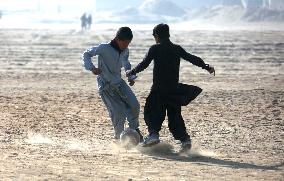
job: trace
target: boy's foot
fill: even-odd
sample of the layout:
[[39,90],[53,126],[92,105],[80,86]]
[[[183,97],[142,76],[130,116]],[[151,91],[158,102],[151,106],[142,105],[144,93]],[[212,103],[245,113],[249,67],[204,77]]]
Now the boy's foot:
[[189,140],[182,141],[181,144],[181,148],[180,152],[183,153],[189,151],[190,151],[190,150],[192,146],[191,139],[187,139]]
[[139,135],[140,139],[139,142],[142,143],[144,139],[144,138],[140,130],[139,129],[138,127],[136,130]]
[[160,142],[159,135],[158,133],[152,133],[150,134],[145,138],[143,143],[142,144],[143,147],[147,147],[152,146],[159,143]]

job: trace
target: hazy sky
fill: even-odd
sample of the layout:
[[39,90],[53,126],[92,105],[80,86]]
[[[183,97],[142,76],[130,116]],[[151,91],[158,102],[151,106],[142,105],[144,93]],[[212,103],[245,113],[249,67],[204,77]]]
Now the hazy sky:
[[[97,8],[99,10],[116,10],[120,8],[130,6],[134,6],[136,7],[142,4],[143,1],[147,1],[145,0],[96,0]],[[202,6],[210,6],[214,4],[217,4],[223,1],[221,0],[170,0],[175,3],[181,7],[192,8],[194,8]]]
[[[142,4],[144,0],[0,0],[0,10],[6,11],[25,10],[37,10],[41,8],[41,10],[50,11],[57,11],[59,10],[64,11],[64,9],[71,10],[75,12],[80,11],[80,12],[85,11],[96,11],[94,10],[103,11],[108,11],[112,10],[113,11],[120,10],[128,6],[132,6],[137,7]],[[171,0],[175,3],[182,7],[193,8],[203,6],[208,6],[219,3],[223,0]]]
[[80,12],[80,13],[84,11],[94,11],[96,8],[95,4],[96,0],[0,0],[0,10],[5,11],[17,11],[32,10],[36,11],[41,10],[41,11],[54,13],[55,12],[62,11],[62,12],[66,10],[69,12]]

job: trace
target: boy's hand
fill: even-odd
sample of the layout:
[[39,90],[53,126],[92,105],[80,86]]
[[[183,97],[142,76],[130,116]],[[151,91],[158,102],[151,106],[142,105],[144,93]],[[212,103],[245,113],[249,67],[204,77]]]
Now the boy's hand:
[[136,83],[135,82],[134,80],[128,80],[130,86],[132,86]]
[[136,83],[135,82],[134,80],[138,77],[135,75],[131,74],[131,70],[127,70],[126,73],[126,77],[128,77],[128,81],[130,86],[132,86]]
[[97,75],[101,74],[102,70],[101,72],[101,69],[95,67],[95,68],[92,69],[92,73],[95,75]]
[[215,71],[214,67],[209,66],[207,71],[211,74],[213,73],[214,77],[215,75]]

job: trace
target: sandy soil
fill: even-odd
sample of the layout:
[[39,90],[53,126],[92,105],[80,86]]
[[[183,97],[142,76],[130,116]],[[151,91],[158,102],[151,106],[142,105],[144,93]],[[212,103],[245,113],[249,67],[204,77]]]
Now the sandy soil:
[[[1,151],[0,162],[0,180],[284,180],[284,66],[284,33],[279,31],[237,31],[233,32],[219,31],[196,31],[186,32],[178,31],[172,32],[172,40],[182,45],[189,51],[202,57],[216,68],[215,77],[183,60],[181,70],[181,82],[200,86],[205,91],[193,102],[182,110],[188,131],[193,138],[193,151],[187,155],[178,155],[179,145],[169,133],[166,120],[161,132],[162,144],[151,149],[136,148],[129,150],[125,150],[114,143],[112,138],[113,132],[107,111],[97,93],[95,77],[81,67],[80,55],[87,47],[108,41],[114,36],[115,30],[79,32],[72,30],[25,30],[1,29],[0,34],[0,147]],[[133,41],[130,47],[130,57],[134,66],[140,61],[153,41],[150,31],[135,31]],[[141,73],[133,89],[141,104],[140,122],[142,131],[146,134],[146,128],[143,119],[143,107],[151,85],[151,67]]]

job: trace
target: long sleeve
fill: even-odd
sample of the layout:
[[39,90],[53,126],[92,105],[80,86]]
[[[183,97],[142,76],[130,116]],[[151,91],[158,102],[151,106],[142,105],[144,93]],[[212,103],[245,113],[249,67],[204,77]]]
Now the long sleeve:
[[140,62],[133,70],[132,68],[131,74],[135,74],[134,75],[142,71],[148,67],[151,62],[154,58],[154,46],[152,46],[149,50],[147,54],[145,56],[142,62]]
[[[122,59],[122,65],[124,68],[125,72],[128,72],[126,71],[131,70],[131,64],[129,60],[129,50],[128,47],[125,51],[125,53],[121,56],[123,56]],[[137,78],[137,77],[136,75],[132,75],[128,77],[129,82],[131,80],[133,80]]]
[[84,66],[86,70],[90,70],[90,71],[95,67],[92,61],[92,57],[96,55],[98,55],[99,46],[95,46],[95,47],[90,48],[85,51],[82,56],[83,66]]
[[130,70],[131,70],[131,65],[129,59],[129,51],[130,50],[126,49],[122,59],[122,66],[123,66],[125,71]]
[[181,57],[182,58],[187,61],[188,61],[194,65],[202,68],[207,70],[208,65],[206,64],[205,63],[201,58],[191,54],[187,52],[180,46],[177,48],[179,49],[179,53]]

